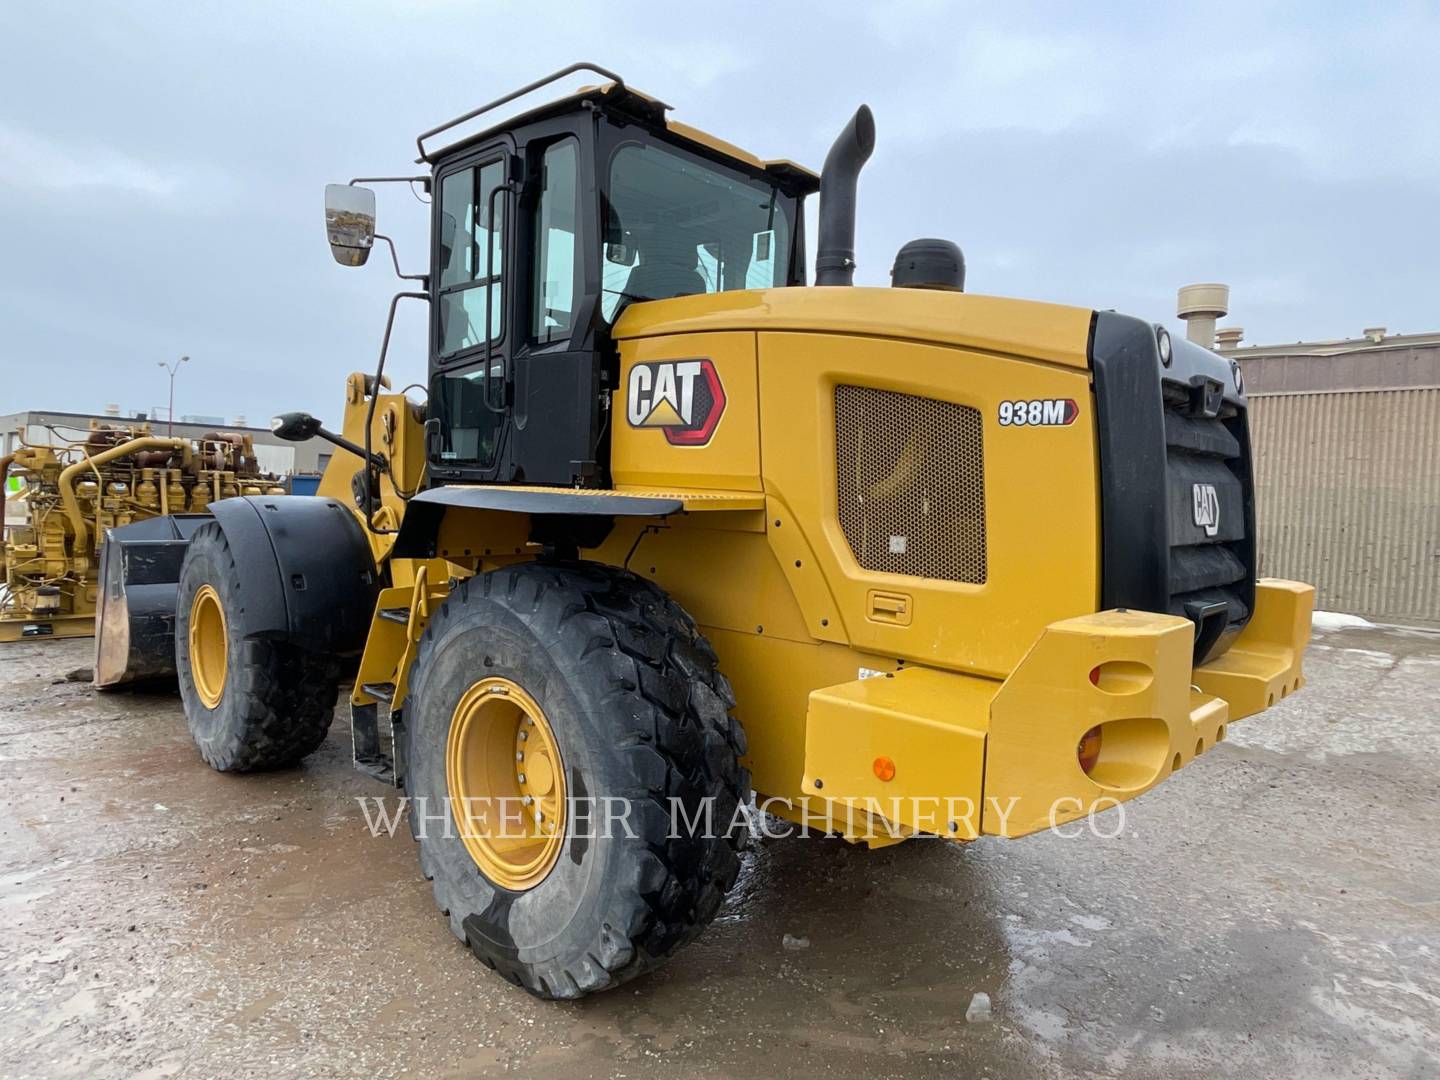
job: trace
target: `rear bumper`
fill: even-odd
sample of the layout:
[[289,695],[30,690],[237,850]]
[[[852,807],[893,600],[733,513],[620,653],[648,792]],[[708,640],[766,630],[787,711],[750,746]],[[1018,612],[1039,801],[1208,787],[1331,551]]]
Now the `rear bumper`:
[[[1187,618],[1119,609],[1056,622],[1047,627],[1020,665],[1004,682],[918,668],[812,692],[806,727],[804,793],[833,806],[829,812],[852,839],[873,839],[862,833],[879,819],[902,832],[930,832],[960,840],[988,834],[1016,837],[1068,822],[1140,795],[1224,739],[1228,724],[1261,711],[1304,684],[1300,661],[1310,633],[1313,588],[1292,581],[1264,580],[1257,585],[1254,615],[1227,653],[1193,668],[1194,626]],[[1102,733],[1099,759],[1088,776],[1080,767],[1076,749],[1084,733],[1098,726]]]
[[1231,722],[1256,714],[1304,685],[1302,657],[1310,636],[1314,594],[1313,586],[1276,579],[1262,579],[1257,585],[1255,614],[1227,653],[1194,670],[1194,681],[1201,691],[1223,699],[1229,704]]
[[[1188,619],[1149,613],[1114,611],[1052,624],[994,698],[988,731],[983,832],[1017,837],[1083,816],[1144,793],[1224,739],[1229,724],[1260,711],[1303,684],[1302,655],[1309,638],[1314,589],[1307,585],[1274,580],[1257,583],[1254,615],[1225,655],[1192,669],[1193,626]],[[1078,766],[1076,748],[1083,733],[1098,725],[1102,733],[1099,760],[1087,777]],[[1091,672],[1098,670],[1098,686],[1091,683]]]

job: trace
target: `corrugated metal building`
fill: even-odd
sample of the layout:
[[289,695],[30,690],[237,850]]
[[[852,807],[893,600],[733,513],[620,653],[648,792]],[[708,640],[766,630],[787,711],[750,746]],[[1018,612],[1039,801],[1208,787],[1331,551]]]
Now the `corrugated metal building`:
[[1221,353],[1239,360],[1250,398],[1259,513],[1258,530],[1260,573],[1314,582],[1320,608],[1358,614],[1381,621],[1440,627],[1440,334],[1387,335],[1384,328],[1371,328],[1358,339],[1239,348],[1236,330],[1218,332]]

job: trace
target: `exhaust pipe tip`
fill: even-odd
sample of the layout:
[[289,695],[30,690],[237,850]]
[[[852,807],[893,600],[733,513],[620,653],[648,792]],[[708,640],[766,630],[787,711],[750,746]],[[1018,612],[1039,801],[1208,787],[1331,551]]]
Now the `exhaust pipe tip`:
[[837,138],[827,155],[821,174],[816,266],[816,285],[851,286],[856,265],[854,245],[858,175],[874,150],[876,133],[873,114],[867,105],[861,105]]
[[[861,157],[861,164],[870,157],[874,149],[876,134],[875,123],[872,110],[865,104],[861,104],[847,127],[853,136]],[[843,140],[846,133],[842,133]]]

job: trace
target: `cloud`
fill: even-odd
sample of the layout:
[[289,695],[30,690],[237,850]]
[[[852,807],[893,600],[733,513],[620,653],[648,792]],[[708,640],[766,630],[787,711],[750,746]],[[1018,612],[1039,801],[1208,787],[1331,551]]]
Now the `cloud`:
[[[133,0],[123,5],[21,5],[6,17],[6,61],[0,71],[0,369],[15,358],[74,378],[4,385],[0,412],[30,406],[152,405],[162,391],[155,359],[186,354],[185,411],[263,416],[294,407],[334,420],[346,372],[372,366],[394,281],[384,257],[350,273],[333,265],[322,237],[319,194],[325,181],[413,171],[413,134],[583,56],[675,106],[674,116],[761,155],[819,166],[836,132],[861,100],[874,106],[880,137],[860,188],[859,280],[883,284],[900,243],[917,236],[950,236],[965,247],[972,290],[1107,307],[1172,320],[1175,288],[1191,280],[1226,280],[1249,341],[1338,336],[1372,324],[1435,329],[1440,237],[1440,67],[1434,63],[1440,10],[1425,2],[1375,6],[1213,0],[1205,4],[911,1],[849,6],[821,0],[733,0],[701,25],[668,3],[481,5],[463,0],[356,0],[279,5]],[[381,223],[410,271],[423,267],[428,239],[424,211],[403,187],[377,187]],[[403,382],[424,374],[424,311],[402,310],[390,361]]]
[[89,188],[107,188],[159,198],[175,195],[182,187],[180,178],[128,155],[102,147],[71,148],[59,142],[17,128],[0,125],[0,184],[22,191],[70,191]]

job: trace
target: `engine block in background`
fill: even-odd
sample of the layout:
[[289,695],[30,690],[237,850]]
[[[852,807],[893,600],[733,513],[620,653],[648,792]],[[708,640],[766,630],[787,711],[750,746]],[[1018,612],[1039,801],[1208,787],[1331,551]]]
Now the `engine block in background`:
[[[5,495],[5,523],[0,553],[0,641],[49,636],[73,637],[93,635],[100,549],[107,530],[164,514],[205,513],[211,502],[237,495],[285,494],[282,479],[259,469],[250,435],[215,430],[195,439],[155,437],[147,424],[123,427],[93,423],[85,438],[59,446],[23,442],[11,457],[0,459],[0,491]],[[6,478],[19,480],[18,490],[11,494]],[[17,504],[23,515],[19,522],[12,520]]]

